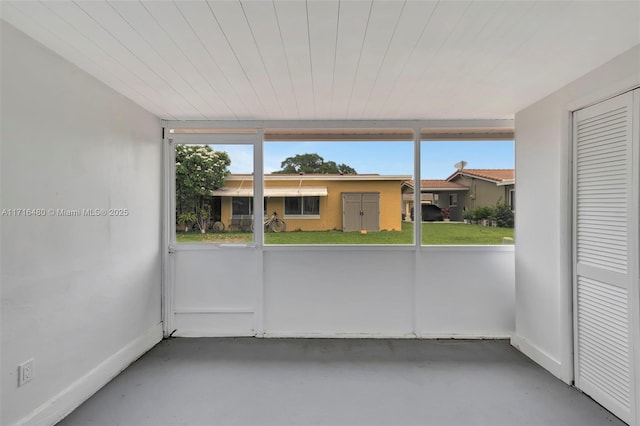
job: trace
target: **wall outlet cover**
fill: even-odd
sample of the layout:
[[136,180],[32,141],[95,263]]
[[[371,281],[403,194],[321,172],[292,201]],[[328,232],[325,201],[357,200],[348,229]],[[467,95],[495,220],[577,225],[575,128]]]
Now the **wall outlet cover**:
[[22,386],[31,381],[34,375],[34,360],[35,359],[31,358],[18,366],[18,386]]

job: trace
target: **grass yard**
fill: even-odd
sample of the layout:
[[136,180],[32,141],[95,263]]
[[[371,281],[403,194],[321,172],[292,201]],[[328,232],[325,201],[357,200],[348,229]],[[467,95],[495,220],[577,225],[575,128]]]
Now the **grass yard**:
[[514,238],[514,228],[507,228],[487,227],[474,224],[435,222],[437,223],[424,223],[422,229],[422,245],[498,245],[502,244],[505,237]]
[[[413,244],[413,223],[404,222],[402,226],[402,231],[389,231],[371,232],[363,235],[359,232],[323,231],[296,231],[279,233],[265,232],[265,243],[274,245],[293,244],[305,245],[320,244]],[[436,223],[422,223],[422,244],[427,245],[497,245],[502,243],[504,237],[513,238],[513,229],[507,228],[495,228],[469,224],[436,222]],[[177,242],[196,243],[202,242],[219,243],[249,243],[253,241],[252,233],[234,232],[212,233],[203,234],[192,232],[186,233],[178,232],[176,236]]]

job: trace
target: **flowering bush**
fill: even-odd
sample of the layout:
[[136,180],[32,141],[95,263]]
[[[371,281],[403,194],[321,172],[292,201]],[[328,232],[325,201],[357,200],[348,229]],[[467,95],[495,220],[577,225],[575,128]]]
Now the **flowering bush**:
[[[228,168],[231,162],[227,152],[215,151],[208,145],[195,145],[177,144],[176,149],[176,197],[177,217],[185,222],[196,222],[201,232],[205,233],[207,224],[211,215],[209,204],[212,191],[223,186],[225,177],[229,174]],[[197,220],[193,221],[194,215]]]
[[449,219],[450,217],[451,209],[448,207],[441,209],[441,211],[443,219]]

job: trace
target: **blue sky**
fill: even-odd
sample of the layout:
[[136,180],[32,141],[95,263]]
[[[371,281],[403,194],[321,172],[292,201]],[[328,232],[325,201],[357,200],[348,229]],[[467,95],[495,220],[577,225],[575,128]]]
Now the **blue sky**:
[[[316,153],[323,157],[325,161],[333,161],[351,166],[359,173],[374,173],[390,175],[413,175],[413,142],[264,142],[264,164],[265,174],[281,169],[280,164],[285,158],[299,154]],[[421,158],[422,179],[444,179],[455,171],[454,164],[462,160],[468,163],[467,168],[514,168],[514,143],[510,141],[450,141],[436,142],[428,141],[421,144]],[[228,152],[232,160],[230,169],[232,173],[252,173],[252,147],[235,145],[214,145],[214,149]]]

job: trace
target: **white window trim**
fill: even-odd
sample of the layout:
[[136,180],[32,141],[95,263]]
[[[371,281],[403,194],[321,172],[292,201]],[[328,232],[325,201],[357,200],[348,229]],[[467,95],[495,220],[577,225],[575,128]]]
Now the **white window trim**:
[[[375,139],[376,129],[406,129],[410,128],[414,130],[414,179],[420,175],[420,154],[422,142],[430,140],[444,140],[440,134],[436,137],[429,133],[429,129],[446,129],[461,140],[474,140],[473,136],[468,138],[460,133],[460,129],[493,129],[497,132],[488,139],[495,140],[513,140],[513,133],[503,132],[514,127],[514,119],[484,119],[482,120],[456,120],[452,123],[439,120],[397,120],[379,121],[361,120],[349,121],[331,120],[320,124],[312,120],[290,120],[204,121],[196,120],[190,121],[162,120],[165,131],[164,140],[171,142],[166,145],[165,181],[168,194],[165,213],[166,219],[164,240],[171,252],[182,250],[197,250],[218,249],[226,247],[240,247],[282,250],[286,250],[287,246],[272,245],[263,246],[264,237],[261,227],[256,227],[253,243],[232,245],[211,243],[175,243],[175,160],[173,143],[200,144],[250,144],[254,147],[254,201],[263,199],[263,185],[255,185],[258,180],[264,182],[263,157],[264,133],[279,129],[314,129],[320,126],[339,129],[371,129],[371,140],[389,140],[383,137]],[[322,250],[329,246],[350,251],[397,249],[402,250],[431,251],[440,247],[464,250],[469,249],[489,250],[504,249],[502,245],[474,245],[436,246],[422,245],[421,236],[421,227],[414,227],[414,243],[398,245],[334,245],[328,244],[304,245],[305,248]],[[419,192],[415,191],[414,204],[419,203]],[[188,132],[169,132],[173,129],[188,129]],[[233,131],[216,132],[216,129],[233,129]],[[234,133],[238,128],[247,132]],[[478,139],[486,140],[486,135]],[[207,131],[198,132],[199,129]]]
[[284,219],[319,219],[322,217],[319,215],[286,215],[285,214]]

